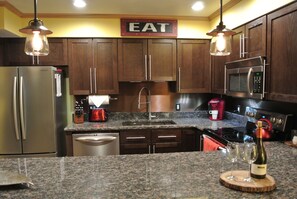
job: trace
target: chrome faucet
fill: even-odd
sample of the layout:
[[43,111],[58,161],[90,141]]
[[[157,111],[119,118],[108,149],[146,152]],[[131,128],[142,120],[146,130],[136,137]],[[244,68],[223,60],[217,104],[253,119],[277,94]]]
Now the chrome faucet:
[[[152,119],[151,108],[151,97],[150,90],[146,87],[142,87],[139,92],[138,97],[138,109],[142,108],[141,107],[141,104],[147,104],[148,119],[150,120]],[[141,102],[141,94],[144,89],[148,90],[147,91],[146,102],[142,103]]]

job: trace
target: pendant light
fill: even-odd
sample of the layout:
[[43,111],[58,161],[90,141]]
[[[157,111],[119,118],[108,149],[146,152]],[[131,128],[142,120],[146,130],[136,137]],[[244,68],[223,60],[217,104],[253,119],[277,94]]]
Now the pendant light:
[[42,20],[37,19],[37,0],[33,0],[34,2],[34,19],[29,21],[28,26],[25,27],[19,30],[21,32],[27,34],[24,51],[27,55],[34,56],[45,56],[49,54],[49,46],[48,41],[46,35],[48,34],[52,34],[52,31],[48,30],[43,24]]
[[222,5],[222,0],[220,0],[220,22],[218,26],[213,30],[205,34],[212,36],[210,47],[210,54],[214,56],[225,56],[230,55],[231,51],[231,36],[235,34],[235,32],[229,29],[228,30],[224,24],[223,26],[222,16],[223,18],[222,10],[223,6]]

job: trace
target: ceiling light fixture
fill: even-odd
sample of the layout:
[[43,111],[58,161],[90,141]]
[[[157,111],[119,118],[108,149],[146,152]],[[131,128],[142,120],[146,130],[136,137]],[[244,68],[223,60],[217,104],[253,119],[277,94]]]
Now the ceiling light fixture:
[[213,30],[205,34],[212,36],[210,47],[210,54],[214,56],[225,56],[230,55],[231,51],[231,36],[235,34],[235,32],[229,29],[228,30],[224,24],[223,26],[223,22],[222,20],[223,16],[222,11],[223,6],[222,4],[222,0],[220,0],[220,22],[218,26]]
[[199,11],[203,9],[204,9],[204,6],[203,2],[199,1],[198,1],[194,3],[191,8],[195,11]]
[[42,20],[37,19],[37,0],[34,0],[34,19],[29,21],[28,26],[25,27],[19,30],[21,32],[27,34],[24,51],[27,55],[34,56],[45,56],[49,54],[49,46],[48,41],[46,35],[48,34],[52,34],[52,31],[48,30],[43,24]]
[[73,4],[75,7],[82,8],[86,6],[86,2],[83,0],[74,0]]

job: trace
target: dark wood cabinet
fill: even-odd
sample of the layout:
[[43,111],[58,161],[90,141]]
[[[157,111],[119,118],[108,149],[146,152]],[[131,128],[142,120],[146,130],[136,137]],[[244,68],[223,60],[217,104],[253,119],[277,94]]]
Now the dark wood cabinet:
[[267,24],[268,29],[267,32],[267,51],[268,65],[267,69],[268,75],[268,99],[272,100],[297,103],[297,99],[297,54],[297,37],[296,39],[297,31],[297,3],[295,2],[287,6],[268,15],[267,18],[268,19]]
[[224,84],[225,72],[224,67],[225,69],[225,64],[229,57],[227,56],[212,56],[211,59],[211,69],[212,73],[211,78],[212,83],[211,84],[211,92],[213,93],[220,94],[224,94]]
[[205,93],[210,92],[211,86],[211,77],[210,54],[209,52],[210,44],[209,40],[177,40],[178,64],[178,68],[177,91],[180,93]]
[[176,39],[118,39],[118,61],[119,81],[176,81]]
[[31,56],[26,55],[24,51],[25,41],[25,39],[23,38],[14,38],[12,39],[8,38],[10,39],[5,39],[4,44],[4,64],[9,66],[15,66],[22,65],[26,66],[34,64],[33,63],[33,57]]
[[68,65],[67,43],[67,39],[62,39],[48,38],[50,53],[46,56],[40,56],[39,59],[39,65],[51,65],[55,66],[64,65]]
[[258,56],[266,56],[266,16],[263,16],[233,30],[237,33],[236,34],[232,36],[232,52],[230,55],[230,61]]
[[5,46],[4,57],[4,64],[7,65],[22,65],[26,66],[31,65],[51,65],[53,66],[66,65],[68,64],[67,59],[67,39],[62,39],[48,38],[49,45],[50,51],[49,55],[45,56],[42,56],[38,57],[38,63],[35,56],[35,61],[33,61],[33,57],[31,56],[26,55],[24,51],[25,42],[25,38],[8,38],[10,39],[5,39],[4,46]]
[[196,129],[158,129],[146,130],[140,129],[142,130],[128,130],[120,132],[120,150],[121,154],[133,154],[156,153],[160,153],[177,152],[196,151],[200,150],[199,146],[200,144],[199,140],[200,136]]
[[74,95],[106,94],[118,94],[117,65],[117,39],[68,39],[68,55],[69,67],[70,89],[70,93]]
[[4,64],[4,40],[0,38],[0,65],[3,66]]

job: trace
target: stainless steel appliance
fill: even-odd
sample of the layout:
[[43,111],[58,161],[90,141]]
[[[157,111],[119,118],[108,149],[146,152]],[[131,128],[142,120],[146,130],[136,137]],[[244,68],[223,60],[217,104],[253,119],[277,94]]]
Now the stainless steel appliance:
[[256,57],[252,58],[241,60],[230,62],[225,63],[225,78],[224,91],[226,95],[237,97],[253,98],[258,99],[263,99],[265,92],[265,61],[264,57]]
[[250,107],[246,107],[245,114],[247,118],[247,123],[245,127],[221,128],[215,130],[211,129],[207,129],[203,132],[207,135],[213,138],[217,141],[225,145],[230,141],[235,142],[244,142],[244,141],[255,137],[254,133],[255,133],[256,126],[255,125],[258,120],[265,120],[270,121],[273,130],[269,131],[270,135],[263,139],[266,141],[285,141],[290,139],[290,133],[292,129],[293,125],[293,119],[292,114],[287,114],[277,113],[265,110],[258,109]]
[[64,98],[64,84],[62,84],[63,79],[56,72],[56,68],[48,66],[27,66],[13,67],[5,66],[0,68],[0,91],[1,95],[0,114],[0,157],[23,156],[48,156],[65,155],[65,150],[63,144],[63,129],[66,123]]
[[89,133],[85,134],[74,134],[72,135],[73,141],[73,155],[76,156],[98,156],[115,155],[119,155],[119,133]]

